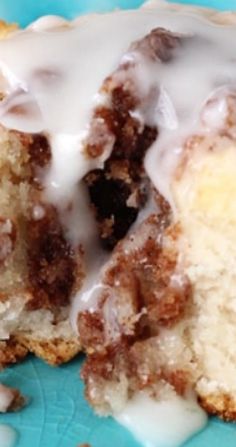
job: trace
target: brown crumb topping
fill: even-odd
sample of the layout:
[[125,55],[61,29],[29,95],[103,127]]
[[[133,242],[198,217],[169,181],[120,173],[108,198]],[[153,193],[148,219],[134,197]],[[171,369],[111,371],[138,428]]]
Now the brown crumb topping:
[[75,258],[76,254],[65,239],[64,233],[57,211],[52,206],[44,205],[45,212],[41,219],[36,220],[32,219],[27,222],[28,261],[29,277],[30,286],[33,298],[28,304],[28,309],[50,308],[54,306],[64,306],[68,304],[72,290],[77,280],[78,269]]
[[[106,162],[104,168],[93,171],[86,176],[85,180],[88,186],[91,201],[94,207],[99,225],[101,239],[104,247],[110,249],[114,247],[117,242],[124,237],[130,227],[137,217],[139,210],[145,203],[147,194],[146,188],[147,184],[144,180],[143,159],[146,152],[157,136],[157,128],[146,126],[142,127],[138,121],[130,115],[138,101],[120,86],[115,88],[111,93],[112,105],[110,109],[104,107],[97,110],[95,116],[95,120],[99,119],[108,130],[108,134],[113,136],[114,140],[112,154]],[[87,149],[89,156],[98,156],[103,150],[103,148],[88,144]],[[135,195],[136,201],[129,205],[129,198]]]
[[150,216],[134,233],[118,244],[103,276],[104,289],[101,295],[97,311],[93,313],[85,312],[79,315],[78,322],[81,341],[87,351],[88,356],[82,371],[82,376],[86,384],[86,394],[91,403],[96,406],[96,390],[108,384],[118,384],[121,376],[125,376],[128,380],[129,393],[148,387],[154,386],[163,379],[174,387],[179,394],[184,394],[189,380],[188,372],[176,367],[168,368],[166,363],[158,353],[158,338],[162,328],[168,328],[174,326],[184,315],[188,308],[188,304],[191,297],[191,286],[186,276],[180,274],[181,280],[177,285],[173,280],[176,267],[176,253],[165,248],[162,244],[163,234],[170,234],[170,230],[166,231],[169,225],[168,208],[161,199],[159,204],[163,203],[163,214]]
[[[90,198],[94,208],[100,231],[100,235],[103,246],[108,249],[112,249],[120,239],[124,237],[132,224],[136,219],[139,211],[145,203],[147,198],[147,187],[149,182],[144,172],[143,162],[146,152],[158,136],[158,128],[139,121],[135,113],[138,109],[144,111],[153,109],[159,95],[158,91],[152,89],[143,97],[136,82],[134,62],[126,62],[121,64],[115,72],[105,80],[101,90],[109,96],[109,106],[99,106],[95,111],[91,125],[90,133],[85,150],[89,157],[96,158],[109,151],[111,155],[105,163],[104,168],[93,171],[86,176],[85,181],[89,189]],[[180,46],[185,39],[164,29],[157,28],[143,38],[132,45],[129,51],[135,51],[141,54],[146,60],[157,60],[161,63],[168,63],[175,55],[174,50]],[[121,84],[120,78],[125,79]],[[135,201],[131,199],[135,197]]]
[[[125,235],[136,218],[141,207],[145,204],[150,188],[149,182],[145,175],[143,164],[145,154],[158,136],[158,129],[139,122],[134,111],[139,110],[152,109],[158,97],[158,91],[149,91],[146,97],[141,97],[132,75],[133,62],[127,62],[117,70],[126,72],[126,79],[122,86],[116,72],[105,81],[103,88],[110,98],[110,106],[97,108],[94,119],[107,129],[109,137],[105,144],[112,143],[111,155],[105,163],[104,168],[90,173],[85,180],[89,188],[90,198],[95,210],[104,247],[111,248],[116,247],[102,279],[104,286],[95,312],[82,312],[77,319],[82,343],[88,353],[88,357],[82,369],[82,377],[85,381],[87,398],[97,409],[102,408],[110,411],[109,404],[104,398],[108,384],[118,390],[122,379],[129,395],[139,389],[155,387],[162,381],[169,383],[180,395],[184,394],[189,381],[189,372],[179,366],[168,366],[158,344],[162,329],[172,327],[181,320],[187,311],[192,291],[187,277],[181,273],[175,278],[177,259],[177,253],[162,242],[164,238],[178,239],[179,228],[170,227],[170,208],[163,198],[156,192],[155,199],[159,211],[150,217],[132,234],[117,244]],[[146,59],[168,63],[175,55],[175,49],[182,44],[183,39],[179,36],[162,29],[156,29],[143,39],[130,46],[132,51],[138,51]],[[89,144],[87,148],[89,156],[98,156],[103,153],[102,144],[97,147]]]
[[0,369],[1,369],[7,366],[7,365],[17,363],[24,359],[28,352],[28,349],[26,348],[13,337],[12,336],[9,340],[5,341],[0,341]]
[[43,167],[47,166],[51,159],[51,151],[50,146],[48,140],[46,136],[41,134],[34,134],[31,138],[30,144],[28,146],[29,160],[31,164],[34,168],[37,167],[43,168]]
[[137,50],[147,57],[152,60],[159,60],[164,63],[167,63],[174,58],[174,50],[180,46],[186,40],[186,36],[184,39],[183,35],[176,34],[163,28],[157,28],[152,30],[149,34],[142,39],[132,44],[131,48],[133,51]]

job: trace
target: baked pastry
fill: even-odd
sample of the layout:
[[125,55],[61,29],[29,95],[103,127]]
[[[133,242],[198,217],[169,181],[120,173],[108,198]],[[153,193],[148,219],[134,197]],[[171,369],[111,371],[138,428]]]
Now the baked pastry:
[[21,409],[25,404],[25,399],[20,393],[17,389],[14,389],[2,384],[0,384],[0,413],[4,413],[8,412],[17,411]]
[[[39,171],[45,168],[50,161],[51,156],[49,144],[46,135],[18,132],[1,126],[0,139],[0,244],[0,316],[1,320],[0,329],[0,367],[20,361],[28,352],[32,352],[52,364],[58,364],[66,361],[75,356],[80,349],[78,337],[71,328],[69,320],[70,298],[73,289],[77,288],[82,274],[79,253],[74,252],[66,240],[56,207],[44,202],[42,195],[42,188],[37,176]],[[2,105],[6,99],[8,84],[2,75],[1,90]],[[4,38],[16,29],[1,22],[1,34]],[[19,114],[24,113],[17,105],[14,113]]]
[[[164,389],[174,388],[177,394],[184,396],[190,388],[194,389],[203,408],[228,420],[234,420],[236,407],[234,374],[236,358],[232,342],[235,330],[234,299],[234,249],[235,231],[233,202],[235,183],[235,92],[230,80],[234,77],[235,65],[231,65],[226,75],[223,62],[231,59],[230,40],[236,29],[212,25],[207,20],[194,24],[194,17],[185,16],[188,31],[180,33],[172,14],[169,18],[169,29],[157,28],[131,45],[119,66],[108,79],[111,96],[119,81],[125,77],[125,90],[130,102],[122,105],[125,114],[133,116],[132,101],[141,91],[143,95],[135,105],[135,116],[139,124],[154,123],[152,131],[156,133],[155,143],[150,142],[145,161],[145,174],[149,181],[149,203],[128,236],[118,243],[110,259],[103,268],[98,282],[100,286],[95,301],[93,294],[87,308],[79,313],[78,322],[81,341],[88,354],[82,374],[86,384],[86,396],[99,413],[119,414],[126,402],[133,399],[137,392],[145,391],[160,400]],[[224,21],[223,16],[208,12],[216,23]],[[161,25],[167,19],[157,12],[157,22]],[[236,19],[233,14],[224,17],[231,23]],[[206,61],[211,59],[212,51],[215,64],[206,65]],[[125,67],[126,77],[120,74]],[[139,84],[134,85],[140,75]],[[175,32],[168,31],[172,26]]]
[[[170,401],[181,406],[191,395],[192,409],[200,416],[181,440],[205,424],[205,416],[196,404],[196,397],[209,414],[217,414],[227,420],[236,420],[235,379],[236,356],[234,348],[235,330],[235,302],[234,247],[236,238],[234,197],[236,185],[235,181],[236,97],[234,81],[236,74],[234,50],[231,44],[235,36],[234,15],[221,15],[206,9],[204,19],[188,13],[156,8],[157,2],[152,1],[142,10],[115,13],[78,19],[71,23],[55,18],[42,18],[25,32],[15,32],[0,44],[0,66],[2,74],[0,113],[1,131],[0,238],[1,278],[1,365],[17,361],[30,350],[54,364],[69,360],[82,348],[88,354],[82,372],[88,400],[99,414],[112,414],[125,424],[124,410],[148,399],[154,402]],[[35,57],[29,58],[27,51],[29,45]]]

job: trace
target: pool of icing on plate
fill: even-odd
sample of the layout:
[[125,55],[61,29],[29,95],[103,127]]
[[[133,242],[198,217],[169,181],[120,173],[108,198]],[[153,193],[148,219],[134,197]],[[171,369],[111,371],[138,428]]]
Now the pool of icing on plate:
[[157,400],[142,392],[136,394],[133,398],[129,400],[123,411],[115,416],[116,420],[130,430],[141,443],[146,447],[175,447],[179,446],[196,433],[203,429],[207,422],[207,418],[206,414],[200,407],[193,396],[186,398],[179,397],[173,392],[158,402]]
[[[145,168],[153,183],[171,204],[170,182],[187,136],[200,128],[210,132],[213,126],[223,126],[224,118],[224,93],[235,90],[236,68],[234,49],[232,43],[236,38],[236,27],[218,26],[191,14],[160,11],[154,9],[120,12],[82,18],[69,25],[63,20],[52,17],[42,19],[23,32],[19,32],[0,44],[0,67],[7,82],[7,97],[0,105],[0,122],[7,127],[27,132],[46,132],[50,141],[52,150],[52,164],[44,180],[47,198],[61,209],[71,200],[75,203],[74,212],[68,221],[68,236],[75,245],[83,242],[87,250],[94,241],[94,225],[81,181],[84,175],[93,168],[102,167],[110,152],[94,160],[88,160],[83,151],[85,141],[89,131],[89,121],[93,107],[108,100],[98,91],[104,79],[126,57],[137,65],[136,76],[141,93],[145,94],[153,87],[160,91],[150,122],[150,111],[136,110],[146,124],[156,124],[159,129],[159,137],[148,152],[145,162]],[[178,445],[205,425],[207,418],[194,399],[185,399],[175,396],[168,400],[159,402],[143,394],[136,394],[116,419],[131,430],[147,447],[156,447],[162,444],[173,447]],[[175,56],[169,64],[154,63],[143,59],[139,53],[134,51],[127,52],[131,42],[144,36],[156,27],[164,27],[172,31],[192,36],[184,46],[175,50]],[[92,272],[82,291],[75,297],[72,318],[76,318],[79,308],[93,307],[99,282]],[[201,110],[212,95],[223,99],[215,102],[215,107],[206,123],[201,122]],[[14,113],[17,106],[23,106],[24,114]],[[2,440],[5,433],[11,434],[2,427]],[[88,230],[81,232],[80,228]]]
[[0,424],[0,446],[3,447],[14,447],[16,446],[17,436],[17,432],[10,426],[6,424]]

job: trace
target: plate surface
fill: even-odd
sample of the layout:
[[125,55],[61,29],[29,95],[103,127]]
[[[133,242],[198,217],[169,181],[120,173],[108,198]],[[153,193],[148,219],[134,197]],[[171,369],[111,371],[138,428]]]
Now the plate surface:
[[[52,368],[40,361],[32,357],[16,367],[10,368],[0,375],[0,380],[13,387],[17,385],[29,400],[29,404],[20,412],[13,414],[0,416],[0,423],[7,423],[16,428],[19,434],[19,439],[16,447],[76,447],[82,443],[88,442],[93,447],[141,447],[126,430],[110,418],[104,419],[95,416],[83,397],[83,384],[79,377],[79,369],[83,359],[75,360],[68,365],[57,368]],[[184,445],[184,447],[236,447],[236,427],[232,424],[226,424],[212,417],[207,428]]]
[[[82,443],[90,443],[92,447],[136,447],[140,446],[127,431],[110,418],[106,419],[101,419],[95,416],[83,397],[83,384],[79,377],[79,370],[83,359],[75,360],[68,365],[57,368],[53,368],[32,357],[18,366],[10,368],[0,374],[0,380],[9,385],[19,387],[24,395],[28,396],[30,403],[24,410],[15,414],[0,416],[0,423],[9,423],[18,430],[19,438],[16,447],[76,447]],[[79,0],[42,0],[38,1],[26,0],[0,0],[0,17],[6,20],[19,22],[23,26],[40,16],[44,14],[59,14],[68,18],[72,18],[81,13],[91,11],[102,11],[111,10],[116,7],[131,8],[139,6],[142,2],[141,0],[86,0],[86,2]],[[183,447],[236,447],[236,426],[224,423],[212,417],[207,428],[187,443]],[[182,0],[182,3],[190,3],[223,9],[236,9],[236,0],[231,0]]]
[[[58,14],[70,19],[79,14],[93,11],[94,12],[98,12],[111,10],[115,8],[124,8],[126,9],[138,7],[142,4],[144,0],[65,0],[41,0],[37,1],[29,0],[0,0],[0,17],[8,21],[17,22],[24,26],[44,14]],[[179,3],[189,3],[221,9],[236,9],[236,0],[179,0]]]

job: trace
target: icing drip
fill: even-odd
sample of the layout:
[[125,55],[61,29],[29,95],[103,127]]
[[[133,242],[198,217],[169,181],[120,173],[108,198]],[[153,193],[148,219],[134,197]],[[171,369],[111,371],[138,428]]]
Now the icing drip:
[[[89,159],[85,156],[84,147],[89,130],[89,122],[93,108],[106,101],[105,94],[97,95],[103,81],[118,65],[120,61],[131,60],[136,64],[135,75],[142,95],[151,90],[159,91],[156,102],[149,111],[140,109],[135,112],[146,124],[155,124],[159,129],[159,137],[147,155],[145,164],[147,172],[156,188],[172,203],[170,188],[170,181],[187,135],[199,128],[199,116],[204,105],[211,94],[226,85],[233,89],[236,75],[236,66],[234,62],[234,51],[231,44],[236,28],[219,26],[193,15],[149,8],[135,11],[121,11],[111,14],[89,16],[69,24],[60,18],[50,17],[41,19],[23,32],[14,33],[12,37],[0,43],[0,67],[8,82],[7,97],[0,105],[0,120],[5,126],[28,132],[45,131],[50,139],[52,150],[52,164],[44,179],[47,197],[64,212],[66,203],[72,199],[74,210],[68,221],[68,234],[76,245],[81,242],[81,227],[89,228],[89,234],[95,231],[83,191],[78,186],[84,175],[93,169],[102,167],[105,160],[109,157],[111,148],[95,159]],[[158,27],[164,27],[171,31],[193,37],[186,38],[184,44],[173,51],[173,57],[168,64],[147,60],[137,49],[132,49],[124,56],[131,43]],[[215,109],[211,115],[213,120],[221,119],[219,105],[215,104]],[[31,50],[37,57],[28,58],[29,41]],[[78,216],[82,221],[80,225],[76,225]],[[84,49],[89,47],[89,57]],[[73,230],[77,226],[78,234]]]
[[0,443],[1,447],[15,447],[17,439],[17,434],[15,430],[10,426],[5,424],[0,424]]
[[205,413],[197,403],[193,396],[187,399],[180,397],[172,393],[167,397],[158,402],[144,393],[140,392],[131,399],[127,404],[124,410],[116,416],[116,420],[129,429],[140,442],[146,447],[178,447],[195,433],[204,428],[207,422],[207,417]]
[[[78,312],[88,309],[92,311],[96,309],[98,295],[103,286],[98,273],[106,260],[97,247],[95,224],[91,215],[85,190],[81,181],[88,172],[97,168],[102,168],[112,149],[110,145],[103,154],[93,159],[87,157],[84,150],[93,110],[97,105],[107,103],[106,95],[98,92],[105,78],[115,70],[120,63],[131,63],[141,97],[155,90],[155,100],[147,110],[139,107],[132,114],[143,125],[157,126],[159,133],[158,138],[149,150],[145,160],[145,169],[152,183],[163,195],[175,211],[171,188],[172,179],[186,140],[189,135],[196,133],[210,133],[223,125],[226,114],[225,94],[235,90],[236,69],[235,50],[232,44],[236,37],[236,27],[218,25],[190,13],[175,12],[156,9],[156,3],[152,0],[146,9],[85,17],[69,23],[60,18],[51,17],[43,18],[31,25],[26,31],[17,33],[0,44],[0,68],[6,81],[4,85],[6,97],[0,104],[0,122],[7,127],[26,132],[45,132],[51,144],[52,154],[52,164],[43,177],[46,197],[59,208],[63,220],[67,228],[67,235],[74,245],[82,244],[85,248],[85,259],[87,266],[87,274],[82,290],[73,298],[71,319],[75,330]],[[116,415],[116,419],[131,430],[146,447],[176,447],[206,424],[206,416],[193,398],[183,399],[173,394],[159,402],[141,392],[130,400],[122,412]],[[131,43],[142,38],[156,28],[163,28],[182,35],[182,44],[173,50],[173,56],[168,63],[161,63],[159,59],[151,60],[135,47],[128,51]],[[144,215],[154,206],[150,201]],[[179,279],[176,275],[172,280],[178,283]],[[212,11],[204,11],[211,18]],[[29,47],[34,56],[29,58]],[[41,210],[35,210],[36,216],[40,215]],[[215,22],[221,21],[214,15]]]

